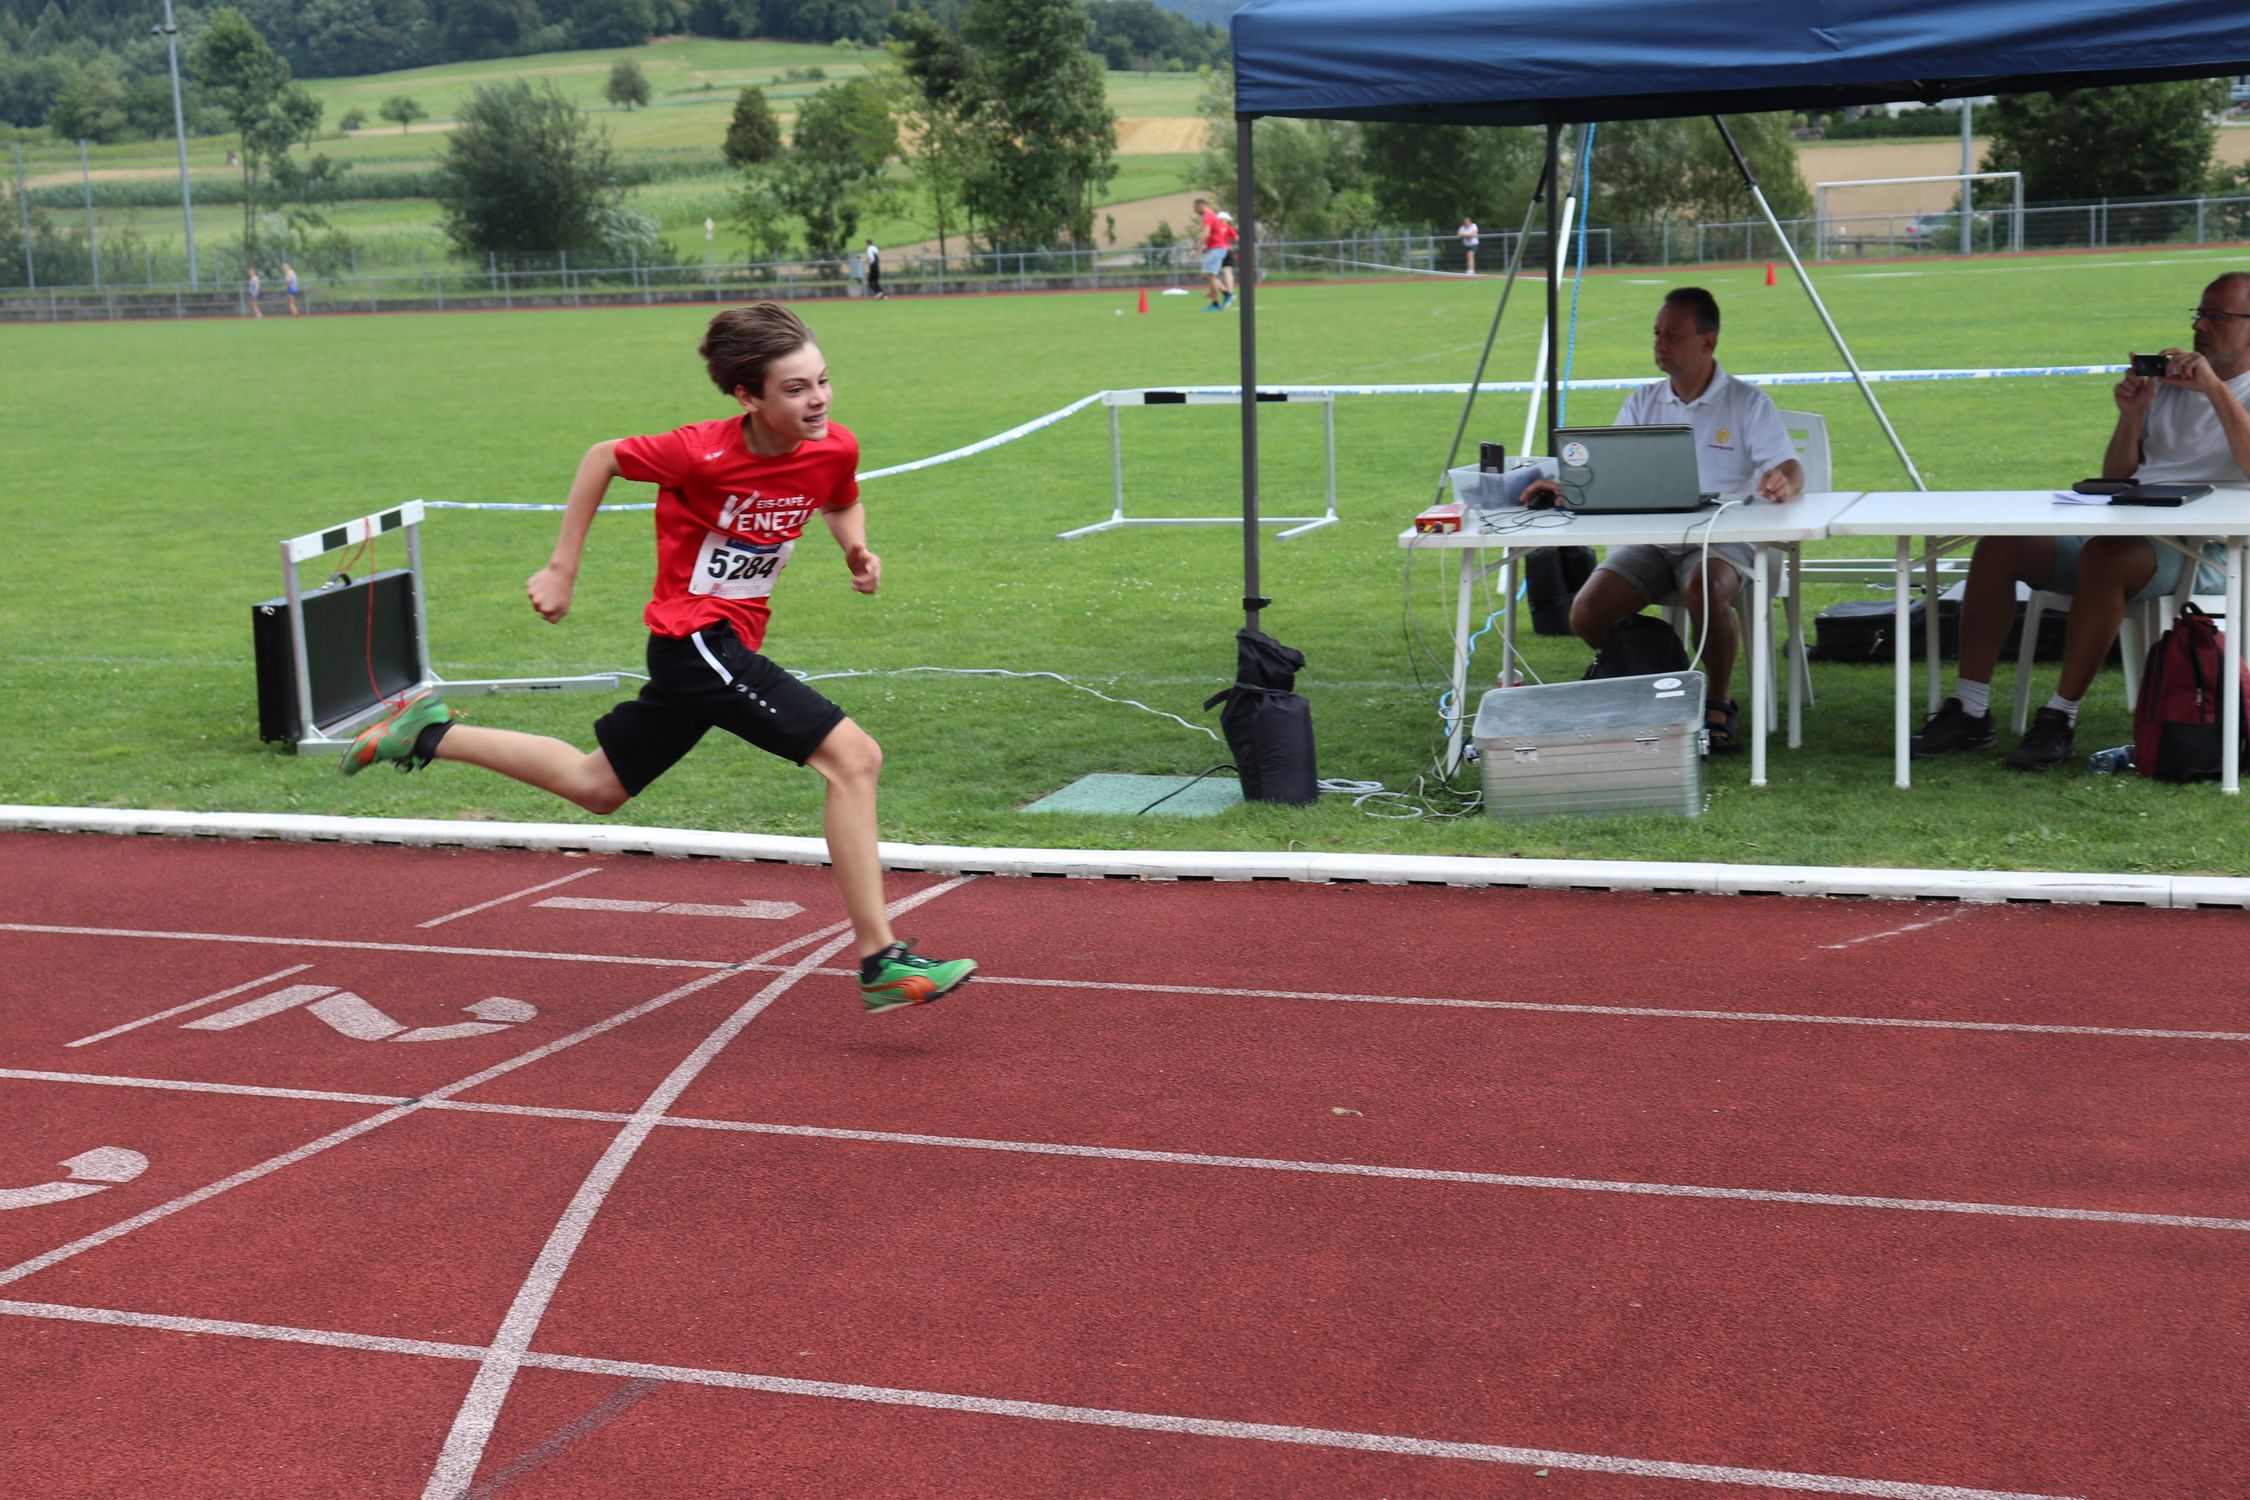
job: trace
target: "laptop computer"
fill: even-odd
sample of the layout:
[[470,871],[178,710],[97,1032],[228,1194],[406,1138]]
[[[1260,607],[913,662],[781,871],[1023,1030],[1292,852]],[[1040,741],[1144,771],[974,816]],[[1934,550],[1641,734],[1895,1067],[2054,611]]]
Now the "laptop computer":
[[1701,490],[1692,428],[1682,425],[1558,428],[1555,430],[1557,476],[1566,510],[1590,513],[1644,513],[1691,512],[1722,500],[1747,500],[1749,494],[1719,495]]

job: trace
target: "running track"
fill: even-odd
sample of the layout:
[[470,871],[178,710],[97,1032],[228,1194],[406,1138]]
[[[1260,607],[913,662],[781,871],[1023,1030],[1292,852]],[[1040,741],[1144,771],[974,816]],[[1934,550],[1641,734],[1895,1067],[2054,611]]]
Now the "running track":
[[46,1496],[1574,1496],[2237,1497],[2250,1474],[2250,922],[2223,912],[1379,887],[893,876],[900,929],[983,960],[979,981],[938,1006],[872,1019],[856,1013],[825,870],[781,865],[502,852],[13,834],[0,837],[0,1426],[11,1494]]

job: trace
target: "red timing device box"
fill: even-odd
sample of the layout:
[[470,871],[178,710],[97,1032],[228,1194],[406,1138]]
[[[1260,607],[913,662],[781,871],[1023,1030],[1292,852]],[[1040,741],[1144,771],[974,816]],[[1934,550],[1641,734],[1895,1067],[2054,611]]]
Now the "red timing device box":
[[1457,502],[1435,505],[1424,511],[1415,518],[1414,529],[1417,533],[1428,534],[1458,533],[1461,529],[1463,512],[1463,506]]

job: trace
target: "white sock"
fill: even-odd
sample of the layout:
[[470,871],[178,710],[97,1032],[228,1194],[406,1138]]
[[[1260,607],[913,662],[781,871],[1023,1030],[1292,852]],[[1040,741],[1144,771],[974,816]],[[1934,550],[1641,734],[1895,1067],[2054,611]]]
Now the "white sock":
[[2065,699],[2058,694],[2051,697],[2046,707],[2063,712],[2074,727],[2079,711],[2079,700]]
[[1972,682],[1965,679],[1958,679],[1955,686],[1954,695],[1960,703],[1964,713],[1971,717],[1982,717],[1988,713],[1990,688],[1987,682]]

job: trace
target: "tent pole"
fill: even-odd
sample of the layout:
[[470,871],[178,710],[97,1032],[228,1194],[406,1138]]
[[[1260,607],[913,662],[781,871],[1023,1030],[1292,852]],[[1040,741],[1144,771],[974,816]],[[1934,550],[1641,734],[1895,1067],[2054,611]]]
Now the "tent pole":
[[[1539,431],[1542,412],[1551,406],[1559,417],[1562,403],[1543,401],[1548,389],[1537,384],[1547,364],[1549,352],[1556,344],[1557,323],[1551,318],[1542,327],[1533,371],[1534,385],[1526,421],[1522,451],[1527,455],[1533,451],[1531,445]],[[1580,206],[1575,187],[1561,191],[1560,232],[1549,236],[1556,245],[1568,245]],[[1545,450],[1550,456],[1554,450],[1553,429],[1550,425]]]
[[1240,347],[1240,410],[1242,441],[1244,595],[1245,629],[1258,630],[1260,611],[1272,602],[1260,595],[1259,495],[1255,296],[1258,277],[1252,116],[1236,115],[1238,234],[1237,246]]
[[1720,116],[1711,116],[1758,208],[1772,230],[1822,322],[1917,490],[1928,488],[1888,418],[1872,388],[1849,349],[1767,201],[1748,164]]
[[1519,274],[1534,217],[1547,188],[1543,178],[1534,188],[1508,268],[1500,295],[1446,462],[1438,478],[1433,504],[1443,501],[1447,485],[1446,472],[1455,465],[1478,392],[1510,294]]
[[1546,452],[1555,452],[1555,414],[1558,404],[1559,369],[1558,312],[1558,290],[1560,255],[1558,218],[1561,193],[1551,189],[1557,184],[1561,125],[1559,119],[1549,116],[1544,180],[1550,185],[1547,202],[1546,354],[1544,375],[1546,414]]

